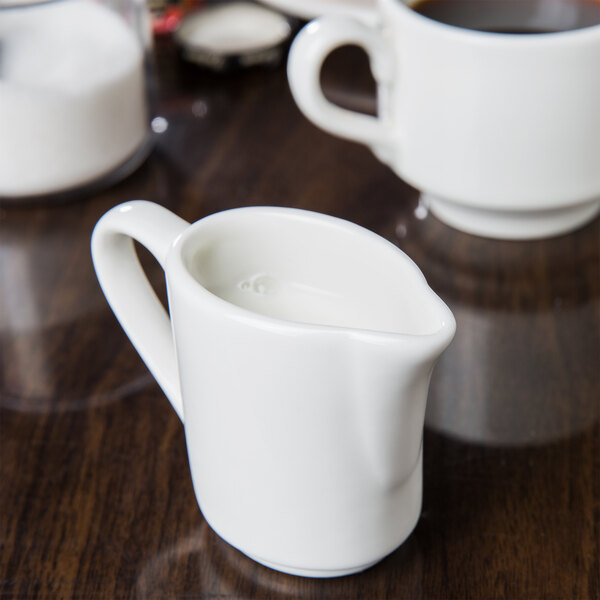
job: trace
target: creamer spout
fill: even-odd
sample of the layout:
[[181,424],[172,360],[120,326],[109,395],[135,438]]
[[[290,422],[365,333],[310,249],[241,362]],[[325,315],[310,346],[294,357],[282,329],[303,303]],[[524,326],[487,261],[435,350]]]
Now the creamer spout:
[[376,481],[386,488],[392,488],[402,483],[418,467],[421,456],[422,435],[429,385],[435,362],[454,337],[455,321],[449,310],[449,317],[438,332],[428,335],[380,335],[358,334],[354,336],[352,366],[354,411],[359,441],[364,456]]

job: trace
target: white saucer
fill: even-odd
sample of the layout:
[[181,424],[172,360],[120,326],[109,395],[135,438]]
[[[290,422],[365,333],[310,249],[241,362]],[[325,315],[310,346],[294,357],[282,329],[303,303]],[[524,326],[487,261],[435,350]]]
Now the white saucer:
[[312,19],[319,16],[333,14],[338,14],[355,17],[368,22],[372,23],[377,19],[376,0],[261,0],[261,2],[270,5],[287,14],[305,19]]

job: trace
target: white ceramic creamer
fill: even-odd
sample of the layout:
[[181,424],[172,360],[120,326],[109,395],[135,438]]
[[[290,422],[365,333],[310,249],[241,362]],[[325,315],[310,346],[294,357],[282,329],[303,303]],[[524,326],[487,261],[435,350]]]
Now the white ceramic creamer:
[[[293,574],[320,577],[337,576],[363,570],[393,551],[407,538],[420,516],[422,490],[422,436],[429,381],[435,361],[453,338],[456,323],[450,310],[428,286],[417,266],[397,247],[373,233],[347,221],[298,209],[267,207],[240,208],[213,214],[191,225],[160,206],[141,200],[114,207],[97,223],[92,240],[92,255],[100,284],[116,316],[184,423],[192,478],[199,506],[211,527],[230,544],[264,565]],[[147,246],[166,272],[170,319],[148,283],[135,254],[132,238]]]

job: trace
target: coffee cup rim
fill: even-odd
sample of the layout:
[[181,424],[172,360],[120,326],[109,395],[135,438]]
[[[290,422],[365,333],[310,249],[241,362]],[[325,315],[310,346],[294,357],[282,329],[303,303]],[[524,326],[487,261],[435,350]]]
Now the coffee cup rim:
[[408,0],[379,0],[383,3],[389,2],[392,6],[396,6],[404,15],[415,23],[431,29],[440,30],[448,34],[466,38],[473,41],[511,45],[537,45],[570,41],[578,41],[583,38],[600,36],[600,23],[579,28],[538,33],[512,33],[477,30],[441,22],[419,13],[411,7]]

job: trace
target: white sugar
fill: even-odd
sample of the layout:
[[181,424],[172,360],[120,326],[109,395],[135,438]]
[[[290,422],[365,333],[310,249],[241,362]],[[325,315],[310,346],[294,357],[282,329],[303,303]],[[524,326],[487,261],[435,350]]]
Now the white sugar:
[[83,0],[64,0],[32,8],[4,10],[0,22],[0,196],[22,196],[52,193],[92,181],[118,167],[139,147],[148,132],[142,50],[135,35],[119,17],[103,6]]

